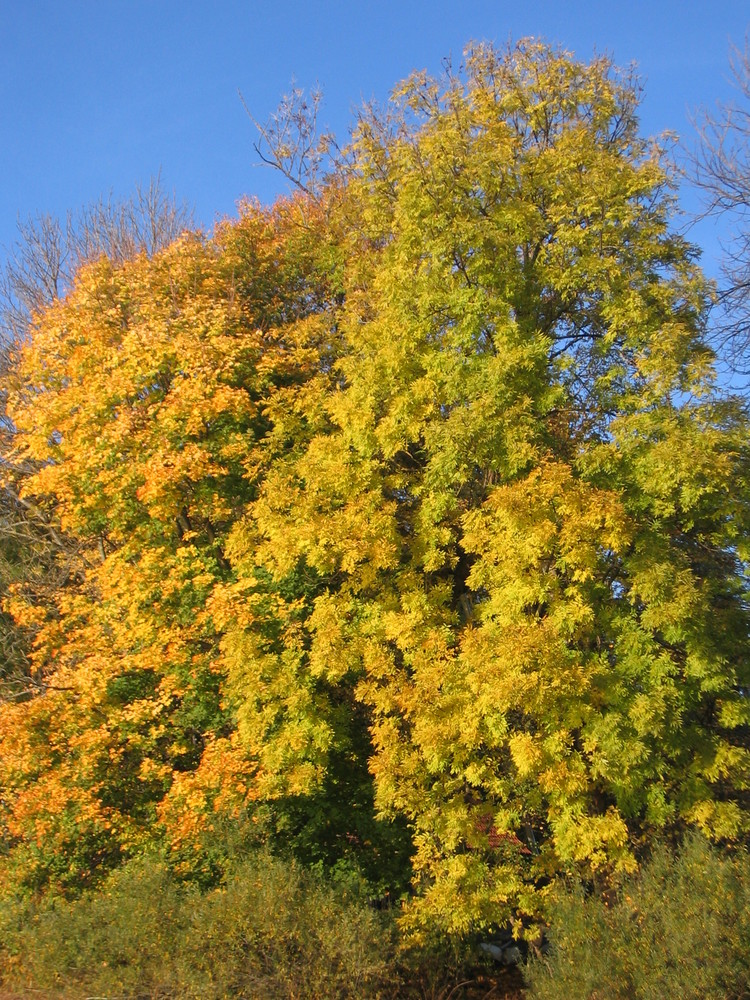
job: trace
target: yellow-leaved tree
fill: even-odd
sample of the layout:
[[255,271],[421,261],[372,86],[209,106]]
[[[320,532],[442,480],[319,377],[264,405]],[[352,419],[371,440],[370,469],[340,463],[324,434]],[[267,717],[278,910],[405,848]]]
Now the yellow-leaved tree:
[[363,116],[339,177],[338,221],[346,250],[338,383],[324,404],[332,426],[274,464],[246,518],[230,534],[232,550],[280,579],[301,566],[327,581],[302,629],[269,657],[246,656],[235,668],[249,692],[239,722],[272,784],[314,771],[330,733],[313,703],[289,708],[289,693],[320,680],[344,686],[369,721],[377,810],[408,819],[414,832],[416,901],[406,913],[416,929],[433,923],[456,933],[544,909],[545,894],[559,873],[628,871],[652,834],[692,823],[719,839],[746,836],[748,783],[747,424],[739,405],[717,396],[703,331],[709,287],[695,264],[695,251],[674,231],[671,176],[660,147],[639,137],[636,88],[603,58],[586,65],[542,44],[526,42],[505,52],[483,45],[469,50],[465,72],[434,80],[418,73],[397,90],[385,114]]

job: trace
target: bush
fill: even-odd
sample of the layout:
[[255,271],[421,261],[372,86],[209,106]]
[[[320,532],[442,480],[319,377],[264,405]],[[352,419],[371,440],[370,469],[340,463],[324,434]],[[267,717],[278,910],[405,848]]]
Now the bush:
[[73,998],[90,994],[157,997],[172,993],[176,983],[176,971],[171,957],[183,933],[189,894],[176,883],[164,865],[152,858],[130,863],[111,876],[99,890],[87,893],[77,900],[49,899],[36,905],[30,902],[4,901],[0,923],[3,929],[0,980],[4,986],[39,989]]
[[189,994],[205,998],[244,997],[265,998],[363,998],[380,996],[391,973],[394,950],[393,932],[382,916],[369,907],[351,884],[330,884],[295,864],[279,862],[267,856],[239,865],[224,885],[201,898],[193,913],[180,966],[180,978]]
[[222,886],[203,894],[193,887],[179,884],[160,860],[148,859],[126,865],[99,890],[74,901],[59,900],[42,906],[7,900],[0,911],[0,980],[5,987],[29,987],[69,998],[89,996],[148,997],[250,998],[254,1000],[374,998],[382,995],[393,968],[393,934],[381,915],[371,909],[352,886],[333,885],[291,863],[260,854],[237,863]]
[[531,1000],[664,1000],[678,996],[682,1000],[733,1000],[750,996],[750,860],[744,851],[731,854],[714,847],[697,835],[688,837],[677,854],[660,845],[638,875],[625,880],[615,898],[585,893],[579,884],[560,894],[552,919],[551,948],[547,958],[533,960],[526,969]]

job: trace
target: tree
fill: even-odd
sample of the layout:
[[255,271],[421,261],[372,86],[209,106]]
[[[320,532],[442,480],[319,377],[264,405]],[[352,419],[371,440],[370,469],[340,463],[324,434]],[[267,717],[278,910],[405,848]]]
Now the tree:
[[[164,189],[159,175],[124,200],[102,199],[67,216],[64,222],[47,214],[18,223],[18,239],[10,249],[0,277],[0,371],[8,373],[15,348],[28,338],[32,319],[70,291],[75,276],[85,264],[104,256],[117,265],[143,254],[150,258],[193,225],[191,210]],[[23,496],[23,483],[36,469],[26,461],[19,462],[14,450],[15,428],[6,411],[6,389],[0,393],[0,520],[3,532],[0,541],[0,600],[6,597],[13,586],[21,586],[41,604],[79,572],[80,544],[56,527],[53,509]],[[39,678],[30,674],[28,652],[29,632],[15,625],[7,613],[0,613],[0,689],[3,697],[22,698],[39,689]]]
[[720,316],[716,322],[717,343],[732,369],[739,374],[750,375],[750,50],[746,44],[744,50],[733,49],[731,66],[739,101],[719,108],[715,113],[705,112],[699,126],[699,147],[693,159],[693,178],[705,194],[707,214],[726,216],[734,230],[724,250],[723,279],[719,293]]
[[[69,293],[40,313],[8,376],[9,410],[16,431],[15,452],[28,469],[23,497],[54,508],[56,522],[80,550],[79,572],[41,606],[27,586],[15,587],[10,606],[18,625],[34,629],[29,668],[44,696],[0,706],[0,828],[5,849],[0,861],[6,887],[81,889],[126,857],[164,839],[176,858],[194,872],[206,865],[198,853],[206,830],[216,817],[249,811],[265,794],[253,746],[237,738],[236,716],[254,692],[240,691],[227,676],[233,652],[223,650],[227,619],[254,620],[264,607],[281,609],[261,638],[271,644],[296,621],[282,612],[286,601],[315,589],[315,580],[287,579],[280,588],[237,572],[228,535],[254,497],[269,464],[307,436],[336,355],[335,300],[328,272],[332,261],[320,213],[294,198],[266,212],[248,203],[238,224],[222,226],[210,241],[189,233],[150,259],[143,255],[116,266],[106,257],[80,270]],[[308,860],[334,860],[356,843],[377,841],[366,766],[346,769],[341,753],[329,755],[329,784],[305,810],[298,802],[300,787],[291,780],[265,829],[271,838],[277,825]],[[339,749],[366,739],[366,730],[321,691],[314,704],[318,714],[340,719]],[[345,814],[339,797],[344,788],[349,802],[362,803],[361,816]]]
[[115,263],[121,263],[143,253],[150,257],[170,244],[184,231],[194,227],[192,209],[166,192],[158,175],[150,180],[148,186],[138,185],[133,194],[125,200],[103,199],[68,214],[64,221],[49,214],[41,214],[17,223],[18,236],[14,245],[7,251],[7,258],[0,277],[0,335],[6,343],[20,342],[25,338],[31,317],[68,291],[80,267],[104,255]]
[[748,615],[746,596],[747,430],[740,406],[712,396],[712,354],[702,338],[709,288],[694,263],[695,251],[670,229],[671,179],[658,147],[638,137],[637,88],[602,58],[587,66],[541,44],[526,42],[503,53],[484,45],[469,51],[465,77],[450,72],[439,81],[418,73],[397,90],[387,116],[363,116],[339,184],[338,224],[346,247],[338,389],[324,404],[333,426],[273,465],[248,516],[232,533],[233,551],[266,567],[278,581],[303,566],[326,581],[300,638],[241,664],[247,699],[239,725],[272,780],[318,768],[330,735],[289,704],[288,691],[346,684],[370,719],[377,806],[383,815],[405,815],[414,828],[417,899],[413,920],[457,931],[542,909],[548,882],[563,871],[608,872],[630,868],[653,831],[692,822],[718,837],[744,837],[747,827]]

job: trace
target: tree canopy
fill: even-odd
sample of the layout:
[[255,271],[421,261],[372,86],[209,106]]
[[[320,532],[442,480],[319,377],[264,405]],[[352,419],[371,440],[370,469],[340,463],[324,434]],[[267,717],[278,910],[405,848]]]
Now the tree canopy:
[[416,933],[430,926],[456,933],[544,913],[547,891],[562,874],[629,871],[655,833],[696,825],[714,839],[742,840],[748,833],[748,427],[742,406],[716,391],[705,326],[709,290],[692,248],[673,228],[672,176],[661,149],[638,134],[637,87],[602,58],[588,64],[529,40],[505,51],[482,45],[468,51],[464,69],[435,80],[417,73],[397,89],[387,110],[363,112],[350,146],[325,179],[266,210],[251,204],[210,238],[186,234],[157,254],[116,264],[105,257],[81,269],[69,294],[35,316],[7,380],[14,452],[28,463],[22,494],[79,543],[74,564],[44,601],[21,579],[7,606],[32,637],[33,690],[0,706],[0,870],[6,886],[75,890],[149,845],[162,844],[186,871],[205,864],[205,842],[222,817],[240,818],[310,861],[357,863],[381,887],[411,888],[403,920]]

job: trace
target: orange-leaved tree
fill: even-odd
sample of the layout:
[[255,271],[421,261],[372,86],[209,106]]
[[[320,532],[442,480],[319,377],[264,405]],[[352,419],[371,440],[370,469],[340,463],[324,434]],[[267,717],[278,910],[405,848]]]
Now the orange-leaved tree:
[[[247,204],[238,223],[220,226],[212,240],[188,233],[151,259],[143,255],[116,267],[105,257],[81,270],[69,295],[37,315],[8,380],[16,455],[28,463],[22,496],[49,509],[60,530],[78,542],[76,563],[44,605],[21,579],[14,588],[8,606],[34,636],[30,657],[35,694],[1,705],[0,780],[2,787],[3,869],[7,883],[41,886],[50,881],[76,887],[155,839],[160,812],[175,843],[222,792],[236,808],[247,800],[256,763],[232,744],[233,707],[224,682],[214,591],[233,577],[225,546],[228,530],[254,496],[267,464],[297,431],[274,417],[274,399],[284,396],[290,417],[312,381],[327,378],[334,346],[331,273],[325,239],[313,240],[321,214],[293,200],[266,212]],[[182,805],[188,775],[203,767],[212,777],[195,783],[189,810]],[[164,803],[174,785],[178,803]]]

